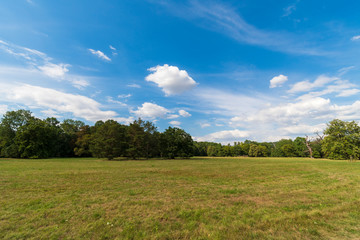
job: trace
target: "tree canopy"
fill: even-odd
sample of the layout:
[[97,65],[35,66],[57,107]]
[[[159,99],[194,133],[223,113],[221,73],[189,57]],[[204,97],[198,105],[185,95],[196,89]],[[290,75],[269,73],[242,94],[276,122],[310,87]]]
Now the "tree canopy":
[[78,120],[66,119],[60,122],[55,118],[40,119],[33,116],[29,110],[18,110],[5,113],[0,123],[0,157],[13,158],[38,158],[61,157],[72,157],[76,156],[87,157],[91,156],[111,159],[119,157],[124,157],[134,159],[159,157],[172,159],[177,157],[184,158],[195,156],[238,156],[261,157],[326,157],[332,159],[360,159],[360,128],[356,122],[348,122],[335,119],[328,123],[327,127],[324,131],[324,137],[319,135],[315,138],[301,137],[294,139],[284,139],[274,142],[259,142],[247,140],[226,145],[210,142],[194,142],[190,134],[180,128],[169,127],[160,133],[156,126],[151,122],[138,119],[128,125],[124,125],[114,120],[98,121],[92,126],[87,125],[83,122]]

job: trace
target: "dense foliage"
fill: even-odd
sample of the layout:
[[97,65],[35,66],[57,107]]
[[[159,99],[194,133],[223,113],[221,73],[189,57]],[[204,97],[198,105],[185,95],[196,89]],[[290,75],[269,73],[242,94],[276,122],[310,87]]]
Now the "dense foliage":
[[121,157],[127,157],[132,159],[161,157],[166,158],[201,156],[216,156],[220,157],[235,156],[264,157],[312,157],[319,158],[326,157],[332,159],[360,159],[360,128],[354,121],[346,122],[336,119],[330,122],[324,132],[325,137],[321,136],[311,139],[299,137],[293,140],[289,139],[283,139],[276,142],[258,142],[252,141],[236,142],[232,145],[223,145],[219,143],[207,142],[194,142],[191,136],[182,129],[170,127],[163,132],[158,132],[156,127],[153,123],[139,119],[128,125],[121,124],[113,120],[99,121],[92,126],[86,125],[82,122],[66,118],[61,124],[56,118],[49,118],[42,120],[32,116],[31,112],[26,110],[8,111],[3,117],[0,123],[0,157],[27,158],[72,157],[76,156],[87,157],[102,157],[110,159]]
[[156,127],[150,122],[139,119],[128,125],[123,125],[113,120],[101,121],[96,122],[94,126],[89,126],[80,121],[75,121],[70,119],[66,119],[61,123],[55,118],[49,118],[42,120],[32,116],[31,112],[25,110],[9,111],[4,115],[0,124],[0,157],[13,158],[38,158],[61,157],[73,157],[77,156],[86,157],[91,156],[112,159],[118,157],[126,157],[134,159],[141,158],[164,157],[164,158],[187,157],[193,156],[194,150],[194,143],[190,135],[181,129],[169,127],[162,133],[158,132]]

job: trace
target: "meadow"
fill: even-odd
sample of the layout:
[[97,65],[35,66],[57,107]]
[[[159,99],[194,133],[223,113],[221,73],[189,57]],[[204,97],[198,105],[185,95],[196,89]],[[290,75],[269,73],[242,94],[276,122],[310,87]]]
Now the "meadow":
[[295,158],[204,158],[165,160],[110,161],[102,159],[45,159],[39,160],[0,159],[0,239],[349,239],[360,238],[360,163],[334,160]]

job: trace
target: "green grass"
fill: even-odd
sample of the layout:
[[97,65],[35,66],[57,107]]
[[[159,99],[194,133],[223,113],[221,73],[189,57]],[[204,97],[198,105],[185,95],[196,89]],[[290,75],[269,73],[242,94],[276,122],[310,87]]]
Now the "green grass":
[[356,162],[286,158],[282,159],[268,158],[195,158],[186,160],[109,161],[96,159],[0,160],[0,239],[349,239],[360,238],[360,163]]

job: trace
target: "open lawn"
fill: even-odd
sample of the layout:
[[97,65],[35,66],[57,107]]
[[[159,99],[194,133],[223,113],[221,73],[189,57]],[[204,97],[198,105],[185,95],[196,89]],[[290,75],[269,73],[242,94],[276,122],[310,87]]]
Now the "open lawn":
[[349,239],[360,238],[360,162],[356,162],[286,158],[285,159],[265,158],[195,158],[186,160],[107,161],[96,159],[0,160],[0,239]]

